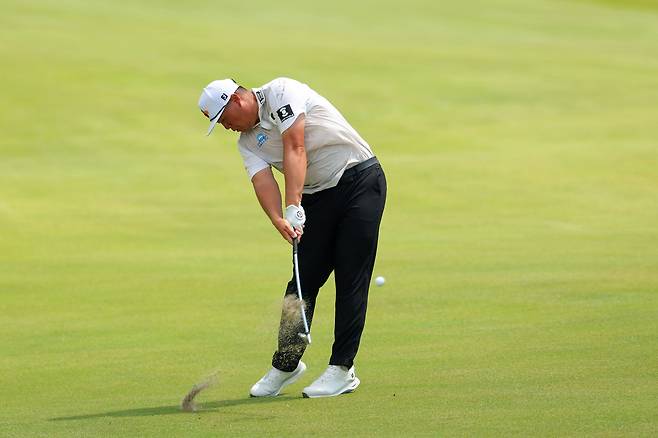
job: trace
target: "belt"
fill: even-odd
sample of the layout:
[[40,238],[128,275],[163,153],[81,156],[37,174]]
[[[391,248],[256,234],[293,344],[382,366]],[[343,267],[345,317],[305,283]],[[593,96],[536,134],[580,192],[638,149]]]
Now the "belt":
[[356,165],[345,170],[342,177],[348,177],[360,172],[374,165],[379,163],[378,159],[374,156],[366,160],[357,164]]

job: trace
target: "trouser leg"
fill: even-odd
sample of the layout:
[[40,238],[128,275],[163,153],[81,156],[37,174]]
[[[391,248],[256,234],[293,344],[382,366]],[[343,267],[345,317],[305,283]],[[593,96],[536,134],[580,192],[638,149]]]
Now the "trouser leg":
[[375,260],[377,248],[379,228],[385,204],[386,194],[386,179],[380,166],[376,165],[365,171],[349,185],[342,188],[347,193],[344,213],[336,228],[334,267],[336,286],[336,295],[334,339],[330,364],[351,367],[358,350],[365,323],[369,287]]
[[[332,190],[324,193],[305,195],[302,202],[307,217],[305,229],[298,247],[298,256],[300,280],[309,328],[312,322],[315,304],[319,289],[323,286],[333,269],[333,263],[335,216],[332,212],[334,199]],[[297,293],[293,267],[293,275],[286,288],[278,337],[278,347],[272,358],[272,366],[283,371],[294,371],[306,348],[306,343],[297,335],[304,332],[301,314],[295,309],[299,304],[296,299]]]

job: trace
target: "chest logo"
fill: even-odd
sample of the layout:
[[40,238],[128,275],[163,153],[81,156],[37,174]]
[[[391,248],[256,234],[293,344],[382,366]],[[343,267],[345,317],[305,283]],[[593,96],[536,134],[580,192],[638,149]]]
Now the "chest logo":
[[260,147],[267,141],[268,137],[264,133],[260,133],[256,136],[258,147]]

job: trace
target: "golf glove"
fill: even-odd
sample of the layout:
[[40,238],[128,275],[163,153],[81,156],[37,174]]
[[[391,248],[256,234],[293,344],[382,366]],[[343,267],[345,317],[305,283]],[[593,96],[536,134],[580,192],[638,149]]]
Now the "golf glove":
[[285,218],[290,224],[294,228],[302,230],[306,219],[304,210],[302,206],[288,205],[285,211]]

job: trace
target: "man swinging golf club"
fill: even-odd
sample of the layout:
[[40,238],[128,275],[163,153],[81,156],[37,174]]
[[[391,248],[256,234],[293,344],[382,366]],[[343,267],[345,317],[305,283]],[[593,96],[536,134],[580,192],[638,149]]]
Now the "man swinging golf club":
[[[299,277],[293,276],[286,289],[286,298],[298,295],[298,279],[304,294],[306,319],[310,327],[318,292],[333,270],[335,277],[336,294],[334,340],[328,367],[320,377],[303,390],[304,397],[328,397],[354,391],[360,382],[355,373],[354,363],[365,322],[369,286],[376,255],[379,229],[386,199],[386,178],[380,165],[369,146],[330,102],[306,85],[290,78],[277,78],[259,88],[247,90],[230,79],[212,81],[202,92],[198,104],[203,114],[210,119],[208,136],[217,124],[240,133],[238,148],[260,205],[278,232],[290,243],[296,243]],[[306,370],[306,365],[300,360],[311,337],[300,321],[295,321],[296,328],[291,331],[282,317],[278,338],[278,347],[272,358],[272,368],[249,390],[252,397],[277,396],[283,388],[299,379]],[[285,175],[285,213],[282,208],[281,192],[271,170],[272,166]]]

